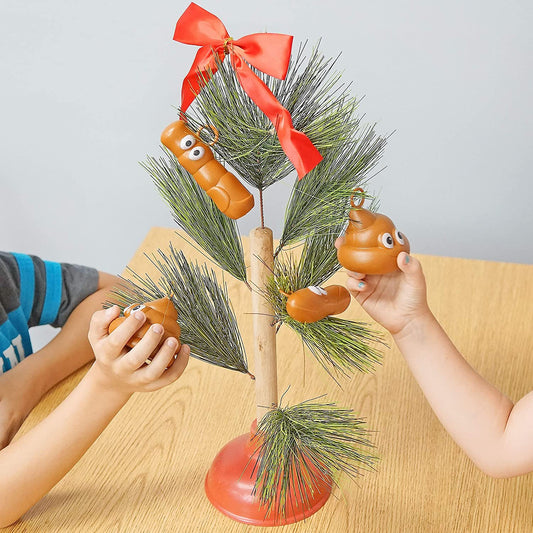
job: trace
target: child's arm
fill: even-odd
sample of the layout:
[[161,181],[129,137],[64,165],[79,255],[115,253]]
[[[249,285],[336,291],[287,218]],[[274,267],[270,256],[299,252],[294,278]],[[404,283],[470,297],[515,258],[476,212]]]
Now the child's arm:
[[457,350],[432,314],[412,321],[403,331],[392,336],[435,413],[443,425],[457,443],[482,471],[494,477],[510,477],[533,471],[533,392],[528,394],[515,405],[504,395],[480,376],[466,361]]
[[397,259],[401,271],[385,276],[365,276],[350,272],[347,287],[369,315],[389,330],[436,415],[455,441],[484,472],[495,477],[510,477],[533,471],[533,392],[528,394],[515,405],[505,396],[476,373],[456,349],[431,312],[427,304],[425,279],[419,261],[402,252]]
[[175,363],[166,371],[167,365],[175,354],[176,339],[168,339],[159,350],[149,365],[144,365],[145,361],[158,345],[162,332],[161,325],[152,326],[150,330],[134,348],[128,351],[124,348],[127,341],[146,319],[142,312],[138,312],[128,318],[111,335],[107,334],[108,325],[119,315],[118,307],[95,313],[91,322],[89,337],[97,359],[77,387],[48,417],[22,437],[0,451],[0,527],[4,527],[14,522],[54,486],[76,463],[135,391],[154,391],[173,382],[183,373],[188,361],[189,347],[183,346]]
[[120,283],[119,278],[99,271],[97,291],[86,298],[74,309],[59,333],[44,347],[25,359],[8,372],[0,375],[0,449],[8,445],[30,412],[48,390],[82,366],[95,358],[87,337],[89,323],[91,315],[101,308],[108,295],[108,291],[112,286]]

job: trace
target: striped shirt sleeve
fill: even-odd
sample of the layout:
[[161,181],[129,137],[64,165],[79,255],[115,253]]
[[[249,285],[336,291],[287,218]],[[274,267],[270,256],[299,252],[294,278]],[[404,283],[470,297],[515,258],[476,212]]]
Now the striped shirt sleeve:
[[4,306],[8,312],[19,305],[24,313],[29,327],[40,325],[49,324],[55,327],[62,327],[73,310],[82,300],[97,290],[98,284],[98,273],[96,269],[74,264],[45,261],[38,257],[22,254],[12,254],[0,253],[6,273],[9,277],[9,283],[5,279],[2,288],[6,290],[8,285],[12,292],[19,293],[10,296],[11,302],[7,302],[4,294]]

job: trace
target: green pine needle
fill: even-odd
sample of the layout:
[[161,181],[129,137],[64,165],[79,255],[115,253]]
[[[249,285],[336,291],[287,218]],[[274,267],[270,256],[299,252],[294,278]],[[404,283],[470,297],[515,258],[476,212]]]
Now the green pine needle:
[[[332,403],[317,403],[312,399],[293,406],[279,407],[268,412],[259,423],[256,437],[258,444],[258,455],[255,468],[257,478],[253,494],[258,495],[261,505],[265,507],[267,517],[273,511],[282,518],[310,508],[309,496],[318,490],[322,485],[332,488],[341,472],[354,479],[364,471],[373,469],[378,459],[363,448],[372,447],[364,421],[356,417],[352,410],[343,409]],[[297,509],[295,500],[301,500],[303,507]]]
[[159,258],[155,255],[149,258],[161,275],[157,283],[149,276],[142,277],[129,268],[133,280],[125,286],[112,291],[118,304],[125,307],[134,303],[170,296],[178,312],[178,322],[181,328],[181,342],[190,346],[192,356],[205,362],[228,369],[249,374],[245,350],[236,319],[228,294],[225,282],[219,283],[215,273],[204,265],[200,266],[187,261],[182,251],[177,251],[171,244],[170,256],[158,250]]
[[218,265],[236,278],[246,283],[247,277],[243,250],[239,231],[236,222],[222,213],[189,173],[178,162],[176,157],[164,147],[165,156],[158,159],[151,157],[141,164],[150,174],[161,195],[169,205],[175,221],[212,259]]
[[318,361],[331,376],[330,367],[339,373],[347,376],[355,370],[362,372],[374,372],[376,364],[381,364],[381,352],[371,346],[372,344],[383,343],[382,336],[368,329],[368,324],[332,317],[327,317],[319,321],[307,324],[300,323],[291,318],[290,322],[285,318],[285,323],[301,336],[304,343]]
[[312,285],[319,286],[327,280],[336,272],[341,268],[337,258],[337,251],[334,244],[337,237],[342,234],[345,225],[345,221],[337,222],[337,226],[331,226],[330,232],[321,234],[317,233],[311,235],[305,241],[296,272],[297,274],[297,288],[303,288]]

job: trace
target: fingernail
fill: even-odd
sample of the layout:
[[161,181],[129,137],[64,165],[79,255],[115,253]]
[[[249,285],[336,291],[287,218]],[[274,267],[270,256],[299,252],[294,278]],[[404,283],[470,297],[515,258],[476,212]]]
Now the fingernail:
[[360,281],[358,285],[358,289],[359,288],[361,289],[365,287],[365,282],[361,281]]
[[410,261],[410,256],[407,254],[406,254],[405,258],[405,262],[407,265]]
[[133,316],[138,320],[140,321],[144,319],[145,315],[140,311],[136,311]]
[[163,332],[163,328],[160,324],[156,324],[152,326],[153,331],[158,334],[162,334]]
[[172,338],[168,338],[166,342],[168,346],[172,347],[173,349],[177,344],[177,343],[176,339]]

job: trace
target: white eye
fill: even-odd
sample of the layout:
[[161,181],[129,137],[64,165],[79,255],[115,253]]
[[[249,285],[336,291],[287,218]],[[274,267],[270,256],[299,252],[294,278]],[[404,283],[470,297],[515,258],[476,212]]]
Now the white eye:
[[324,289],[320,288],[322,287],[312,286],[307,287],[315,294],[320,295],[327,295],[327,293]]
[[317,295],[321,295],[320,288],[315,286],[309,286],[308,289],[312,292]]
[[188,155],[189,159],[195,161],[200,159],[204,156],[205,152],[204,148],[200,146],[197,146],[190,151]]
[[393,238],[392,237],[390,233],[385,233],[381,236],[381,240],[383,244],[386,248],[393,248],[394,244]]
[[406,244],[405,243],[404,237],[402,233],[397,230],[395,230],[395,239],[402,245]]
[[181,139],[180,144],[180,149],[185,150],[189,149],[196,144],[196,140],[194,136],[192,135],[187,135]]
[[136,311],[141,310],[145,308],[145,305],[143,304],[133,304],[124,310],[125,312],[127,311],[131,313]]

